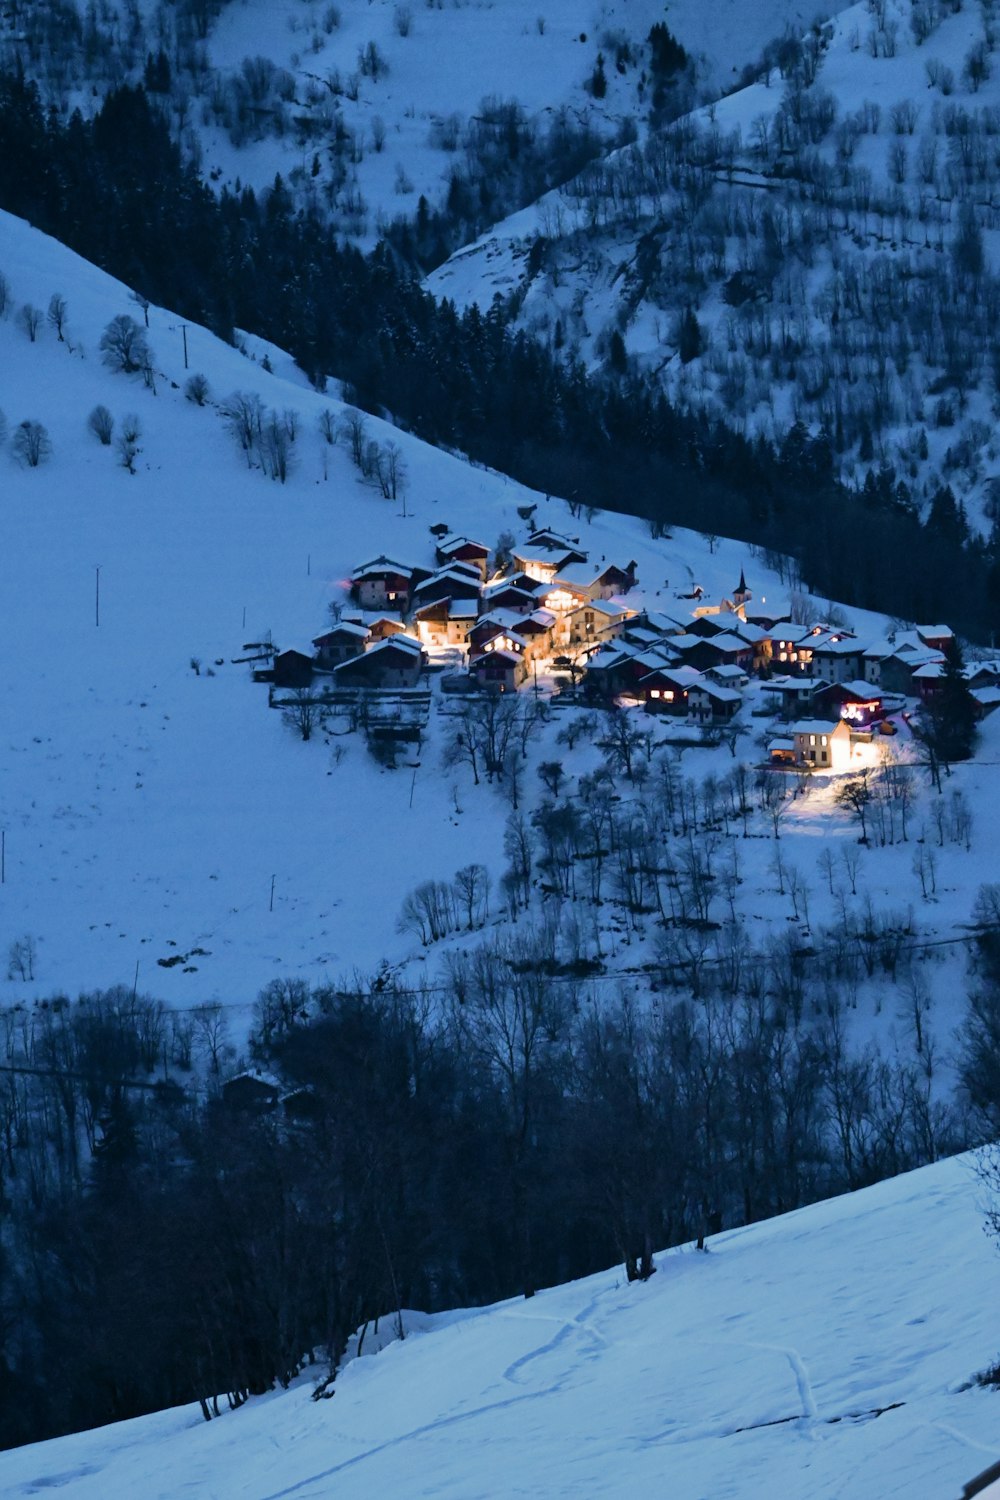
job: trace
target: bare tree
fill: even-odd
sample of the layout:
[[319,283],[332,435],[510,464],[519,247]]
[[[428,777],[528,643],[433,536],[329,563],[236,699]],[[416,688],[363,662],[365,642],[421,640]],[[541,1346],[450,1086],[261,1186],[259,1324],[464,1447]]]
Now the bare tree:
[[299,688],[294,691],[291,702],[283,707],[282,716],[286,725],[300,736],[303,741],[308,741],[323,719],[323,704],[305,688]]
[[47,429],[39,422],[32,420],[24,420],[15,428],[12,440],[12,445],[15,456],[22,465],[31,468],[36,468],[42,465],[51,454],[52,448]]
[[137,414],[131,413],[123,417],[121,429],[117,444],[117,449],[121,465],[127,469],[130,474],[135,474],[135,461],[140,451],[139,440],[141,433],[141,424]]
[[210,397],[210,387],[207,379],[202,373],[193,373],[185,383],[184,393],[187,400],[200,407],[204,406]]
[[52,294],[49,302],[47,315],[50,326],[56,331],[59,342],[64,342],[65,329],[68,318],[68,306],[65,298],[58,292]]
[[42,319],[42,313],[38,308],[29,303],[24,303],[19,311],[18,320],[31,342],[36,342],[38,332]]
[[252,467],[254,455],[262,433],[265,411],[259,396],[254,393],[234,392],[222,405],[220,409],[225,423],[245,454],[248,467]]
[[114,427],[114,419],[112,414],[106,406],[99,404],[90,413],[87,420],[87,427],[98,439],[103,446],[110,446],[112,439]]
[[128,315],[120,314],[110,321],[103,333],[99,344],[104,362],[109,368],[118,373],[129,374],[139,373],[151,368],[152,355],[143,329]]

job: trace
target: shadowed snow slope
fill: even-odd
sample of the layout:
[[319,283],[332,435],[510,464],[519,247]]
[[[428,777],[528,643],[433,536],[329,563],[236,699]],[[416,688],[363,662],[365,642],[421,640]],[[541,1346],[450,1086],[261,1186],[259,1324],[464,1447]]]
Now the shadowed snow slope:
[[478,1312],[418,1320],[423,1331],[347,1367],[332,1401],[313,1404],[307,1384],[258,1401],[207,1426],[192,1407],[0,1455],[0,1490],[11,1499],[55,1486],[73,1497],[267,1497],[494,1497],[782,1497],[818,1500],[950,1500],[966,1480],[1000,1457],[1000,1397],[963,1386],[1000,1348],[992,1316],[1000,1289],[1000,1258],[982,1231],[980,1192],[970,1159],[961,1157],[712,1241],[707,1255],[686,1247],[660,1256],[652,1282],[628,1287],[616,1271]]

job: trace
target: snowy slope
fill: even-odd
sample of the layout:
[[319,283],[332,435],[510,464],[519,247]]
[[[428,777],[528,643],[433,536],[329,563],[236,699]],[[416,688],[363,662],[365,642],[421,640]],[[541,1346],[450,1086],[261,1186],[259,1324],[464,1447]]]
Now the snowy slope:
[[[758,597],[782,598],[779,582],[741,546],[681,532],[655,543],[637,520],[607,514],[571,521],[565,506],[395,432],[411,472],[406,515],[360,483],[344,449],[321,443],[315,419],[330,403],[306,387],[285,356],[271,350],[275,374],[196,328],[187,329],[191,368],[204,371],[218,399],[241,388],[302,416],[298,466],[285,487],[249,471],[213,407],[197,410],[172,383],[184,379],[181,330],[169,311],[149,310],[158,394],[103,369],[96,351],[101,331],[114,314],[136,308],[123,287],[17,220],[0,218],[0,251],[17,299],[45,307],[54,289],[68,298],[70,352],[46,326],[32,345],[13,317],[0,324],[0,405],[13,425],[30,416],[46,423],[55,449],[50,462],[32,471],[0,453],[0,826],[5,832],[5,882],[0,889],[0,953],[25,934],[38,944],[33,981],[0,972],[0,998],[7,1002],[134,980],[175,1007],[221,1001],[239,1013],[276,974],[319,981],[406,960],[411,977],[432,976],[437,957],[395,929],[401,902],[415,885],[480,860],[498,881],[508,799],[493,787],[474,787],[467,767],[444,771],[441,754],[455,722],[435,709],[416,772],[380,770],[357,736],[299,742],[266,707],[266,694],[233,659],[269,628],[280,646],[306,646],[322,627],[352,565],[384,548],[426,565],[433,559],[428,525],[441,521],[491,543],[505,527],[524,535],[516,508],[537,500],[539,522],[574,530],[594,557],[635,557],[640,585],[629,601],[673,608],[678,590],[700,582],[710,600],[730,591],[744,564]],[[974,813],[972,852],[953,842],[936,849],[937,889],[926,901],[913,868],[913,843],[866,850],[850,909],[913,910],[922,942],[947,941],[927,954],[945,1063],[964,1003],[961,936],[979,883],[994,877],[990,854],[1000,836],[1000,807],[994,793],[1000,724],[988,720],[979,757],[953,775]],[[833,916],[817,860],[855,847],[856,829],[833,805],[833,788],[818,778],[785,819],[780,846],[810,888],[814,925]],[[740,919],[753,938],[801,927],[774,877],[769,823],[759,815],[741,849]],[[142,450],[134,477],[84,427],[96,402],[142,418]],[[600,763],[600,753],[586,742],[567,758],[554,720],[532,743],[524,793],[527,811],[542,797],[537,763],[565,757],[570,780]],[[910,1029],[877,984],[857,1022],[892,1050],[910,1048]],[[614,992],[620,970],[635,972],[659,930],[653,921],[642,932],[609,934],[609,974],[593,982]],[[723,746],[684,753],[684,776],[727,775],[734,761]],[[768,725],[749,720],[740,758],[758,762]],[[912,815],[914,833],[930,821],[932,796],[922,783]],[[857,630],[879,635],[886,622],[853,610]],[[100,627],[95,626],[95,567],[100,566]]]
[[317,1500],[325,1496],[478,1497],[637,1497],[846,1500],[956,1500],[964,1483],[1000,1457],[997,1395],[968,1387],[1000,1347],[994,1314],[1000,1289],[1000,1258],[982,1230],[977,1182],[969,1159],[954,1159],[776,1220],[719,1236],[701,1256],[689,1246],[657,1257],[658,1274],[646,1285],[626,1286],[617,1271],[480,1311],[414,1319],[414,1335],[346,1368],[332,1401],[313,1404],[305,1383],[205,1425],[195,1406],[0,1455],[0,1489],[12,1499],[56,1488],[76,1500],[173,1499],[187,1491],[217,1500]]

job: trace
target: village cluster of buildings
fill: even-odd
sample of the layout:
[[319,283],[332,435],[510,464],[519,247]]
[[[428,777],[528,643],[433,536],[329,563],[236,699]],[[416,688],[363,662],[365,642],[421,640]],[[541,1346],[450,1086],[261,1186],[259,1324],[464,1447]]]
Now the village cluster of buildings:
[[467,653],[470,685],[505,691],[514,690],[543,663],[565,655],[572,657],[616,636],[622,625],[637,614],[620,599],[636,585],[635,563],[590,559],[577,542],[548,529],[533,531],[502,571],[490,573],[491,548],[473,539],[444,532],[436,537],[436,568],[421,567],[382,555],[356,566],[350,578],[351,607],[343,608],[339,620],[313,640],[313,656],[294,651],[280,652],[274,663],[274,681],[283,686],[307,686],[318,674],[347,687],[399,688],[416,685],[432,651],[458,647]]
[[[637,582],[635,561],[589,557],[576,540],[547,529],[534,530],[497,569],[488,545],[436,527],[435,568],[421,567],[382,555],[363,562],[350,575],[350,605],[312,642],[313,652],[284,651],[273,660],[273,681],[280,686],[305,686],[324,678],[328,687],[399,689],[417,687],[433,653],[465,654],[469,690],[514,691],[540,668],[569,670],[591,700],[641,702],[649,712],[676,716],[703,725],[725,726],[739,714],[752,683],[755,698],[771,701],[785,725],[768,747],[771,762],[818,769],[843,769],[856,745],[909,696],[930,701],[939,687],[952,630],[945,625],[922,626],[873,641],[842,628],[792,622],[788,614],[755,604],[742,572],[736,589],[716,605],[705,603],[700,587],[677,597],[671,609],[634,608],[627,600]],[[969,685],[982,715],[1000,704],[1000,663],[977,663],[968,670]]]

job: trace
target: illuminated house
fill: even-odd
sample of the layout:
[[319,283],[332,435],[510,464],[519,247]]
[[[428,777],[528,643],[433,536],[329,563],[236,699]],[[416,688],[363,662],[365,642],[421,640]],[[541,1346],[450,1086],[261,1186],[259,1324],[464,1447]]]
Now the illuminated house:
[[551,582],[562,568],[578,563],[587,563],[587,554],[579,549],[572,541],[548,529],[532,532],[527,541],[511,550],[515,567],[532,578],[544,582]]
[[369,631],[366,625],[342,620],[315,638],[312,643],[316,650],[316,661],[323,666],[334,666],[363,652],[369,639]]
[[834,724],[821,720],[805,720],[790,724],[787,737],[793,741],[795,765],[812,770],[844,771],[849,768],[851,753],[851,733],[846,721],[841,720]]
[[413,613],[412,624],[421,643],[429,647],[464,646],[478,613],[478,600],[473,597],[453,599],[447,596],[418,607]]
[[416,568],[381,555],[355,569],[351,578],[351,595],[363,608],[376,609],[391,606],[402,611],[408,607],[411,591],[420,580],[428,576],[428,570]]
[[836,714],[854,727],[866,727],[882,717],[882,694],[865,681],[856,680],[851,682],[831,684],[817,693],[815,701],[818,708],[831,714]]
[[739,710],[742,704],[742,695],[734,688],[722,687],[711,681],[703,679],[688,690],[688,707],[690,715],[701,723],[724,723],[730,721]]
[[472,658],[469,669],[471,677],[483,686],[499,691],[514,691],[525,678],[526,668],[523,655],[500,646]]
[[653,713],[662,713],[678,716],[685,716],[689,713],[688,692],[702,682],[701,674],[691,667],[684,666],[673,668],[663,666],[655,669],[640,679],[639,686],[645,698],[647,710]]
[[635,562],[631,561],[623,567],[613,563],[580,561],[559,567],[554,578],[556,585],[566,586],[583,594],[587,600],[609,599],[617,595],[627,593],[636,583]]
[[[615,601],[595,600],[578,605],[567,614],[568,640],[573,644],[583,644],[599,642],[618,636],[632,613],[626,606]],[[651,634],[651,640],[657,639]]]
[[444,567],[454,563],[464,563],[475,567],[481,580],[486,580],[490,549],[483,544],[463,536],[448,534],[437,543],[436,556],[438,563]]
[[425,653],[419,641],[404,635],[397,635],[373,646],[362,655],[347,661],[334,669],[334,677],[337,685],[377,688],[404,688],[417,686],[426,663]]

